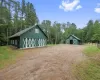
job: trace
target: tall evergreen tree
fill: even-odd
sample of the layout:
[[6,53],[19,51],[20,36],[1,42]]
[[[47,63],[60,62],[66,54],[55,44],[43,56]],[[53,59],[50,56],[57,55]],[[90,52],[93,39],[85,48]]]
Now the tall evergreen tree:
[[[26,4],[25,0],[22,0],[22,3],[18,2],[20,1],[12,0],[0,0],[0,37],[5,40],[6,39],[7,43],[8,41],[8,36],[10,36],[21,30],[26,28],[26,24],[28,26],[33,25],[38,22],[38,18],[35,11],[34,7],[32,3],[28,2],[29,3],[27,7]],[[6,38],[5,38],[2,37],[5,36],[4,37],[6,36]],[[0,41],[1,43],[1,39]]]
[[25,0],[22,0],[22,2],[21,6],[22,4],[21,9],[21,28],[24,29],[24,24],[25,12],[25,6],[26,8],[25,4]]
[[33,24],[38,23],[38,19],[36,13],[36,12],[32,3],[28,2],[26,5],[26,16],[25,21],[26,19],[26,25],[35,25]]

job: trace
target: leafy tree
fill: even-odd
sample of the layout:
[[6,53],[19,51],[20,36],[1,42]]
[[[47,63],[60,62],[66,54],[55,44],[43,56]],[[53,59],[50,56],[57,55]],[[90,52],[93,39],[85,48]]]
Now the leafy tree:
[[48,38],[48,43],[51,43],[51,35],[49,34],[51,34],[50,30],[51,26],[51,21],[47,20],[43,20],[41,24],[43,31],[47,34]]
[[84,30],[85,32],[85,41],[87,42],[91,42],[93,33],[93,24],[94,26],[93,20],[90,20]]
[[[8,42],[8,36],[10,36],[16,33],[21,30],[26,28],[31,25],[35,25],[34,24],[39,22],[38,18],[36,14],[35,9],[32,3],[28,2],[28,3],[25,2],[25,0],[22,0],[22,3],[18,2],[20,1],[12,0],[0,0],[0,35],[1,37],[6,36],[6,41]],[[0,40],[0,45],[3,41],[4,40]],[[26,5],[27,3],[29,5]],[[5,38],[1,38],[4,39],[5,39]],[[5,43],[5,40],[4,41]]]
[[34,7],[32,3],[28,2],[26,5],[26,16],[25,21],[26,19],[26,25],[34,25],[34,24],[39,22],[38,18],[37,17]]
[[100,24],[98,20],[96,20],[94,24],[93,31],[93,35],[92,40],[98,42],[96,41],[100,41]]
[[55,32],[54,36],[55,34],[55,44],[56,44],[60,43],[61,33],[61,24],[56,22],[55,21],[53,25]]

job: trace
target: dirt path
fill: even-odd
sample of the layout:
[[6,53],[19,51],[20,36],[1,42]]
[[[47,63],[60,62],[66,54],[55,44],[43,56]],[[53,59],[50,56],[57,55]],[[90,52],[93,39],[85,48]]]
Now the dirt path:
[[73,76],[72,71],[71,73],[72,64],[76,64],[75,63],[80,61],[84,59],[84,55],[82,53],[83,48],[84,48],[83,46],[69,45],[58,45],[56,46],[44,48],[32,49],[28,50],[24,50],[25,52],[25,57],[20,60],[15,64],[11,66],[6,69],[0,71],[0,80],[76,80]]

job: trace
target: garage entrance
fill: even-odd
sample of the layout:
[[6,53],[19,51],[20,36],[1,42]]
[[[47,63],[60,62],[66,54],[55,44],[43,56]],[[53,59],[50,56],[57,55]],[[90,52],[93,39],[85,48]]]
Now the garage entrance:
[[70,44],[73,44],[73,40],[70,40]]

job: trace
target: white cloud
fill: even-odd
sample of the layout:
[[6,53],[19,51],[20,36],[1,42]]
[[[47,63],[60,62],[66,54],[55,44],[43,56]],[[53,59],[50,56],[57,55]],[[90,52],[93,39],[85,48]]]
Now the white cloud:
[[100,13],[100,3],[97,3],[97,7],[93,10],[97,13]]
[[95,12],[98,13],[100,13],[100,8],[95,8]]
[[60,4],[59,8],[62,9],[67,12],[69,11],[73,11],[75,9],[79,9],[83,7],[80,5],[79,6],[80,0],[73,0],[73,2],[71,2],[68,0],[65,1],[63,0],[61,6]]
[[81,9],[83,7],[80,5],[79,4],[76,8],[76,10]]

